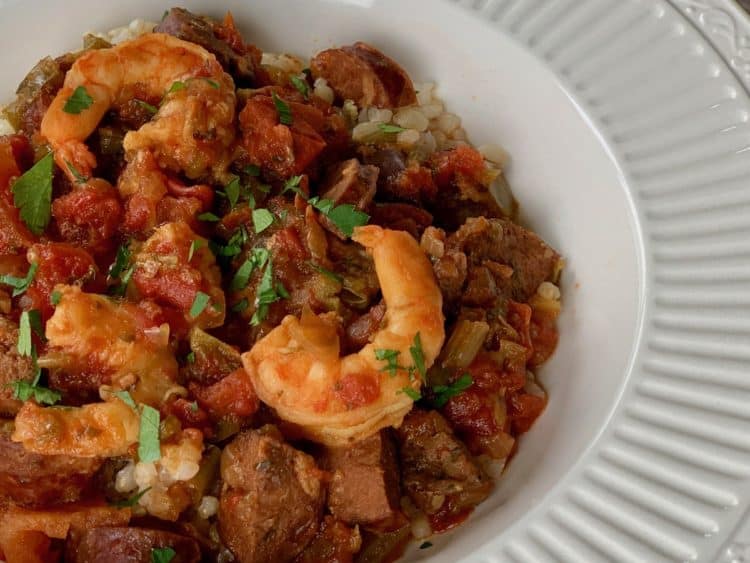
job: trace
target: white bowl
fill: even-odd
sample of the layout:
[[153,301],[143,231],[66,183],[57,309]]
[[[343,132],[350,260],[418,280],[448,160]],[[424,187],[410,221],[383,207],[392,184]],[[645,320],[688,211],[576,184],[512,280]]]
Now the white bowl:
[[[551,397],[544,415],[521,441],[519,451],[494,493],[459,530],[435,540],[433,549],[411,551],[408,557],[447,561],[502,558],[515,561],[710,560],[726,540],[747,506],[750,440],[744,437],[750,409],[740,410],[750,386],[741,376],[750,356],[747,341],[748,271],[742,259],[748,253],[743,234],[750,230],[750,196],[738,188],[750,178],[748,158],[737,151],[748,145],[748,95],[730,69],[742,72],[742,36],[750,27],[729,4],[719,0],[673,0],[710,38],[725,34],[729,20],[736,46],[716,44],[727,56],[727,64],[676,8],[662,0],[477,0],[458,2],[418,0],[186,1],[179,4],[216,17],[231,9],[245,38],[266,50],[308,56],[326,47],[362,40],[373,44],[403,64],[415,81],[435,81],[449,110],[460,115],[473,144],[500,143],[513,155],[509,178],[522,208],[524,220],[566,257],[559,349],[540,375]],[[83,31],[110,29],[138,17],[157,21],[172,3],[140,0],[126,2],[0,0],[0,99],[10,98],[14,87],[38,58],[78,47]],[[689,460],[693,454],[726,463],[717,472]],[[724,424],[731,429],[725,438],[713,431]]]

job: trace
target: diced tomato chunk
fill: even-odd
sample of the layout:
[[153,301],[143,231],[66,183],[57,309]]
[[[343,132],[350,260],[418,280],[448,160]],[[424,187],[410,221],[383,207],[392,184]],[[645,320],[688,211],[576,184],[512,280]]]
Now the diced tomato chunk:
[[379,379],[371,374],[367,373],[353,373],[345,376],[338,382],[335,392],[342,401],[352,408],[360,407],[371,403],[377,399],[380,393],[380,386]]
[[430,161],[435,182],[439,188],[448,188],[457,180],[462,178],[480,183],[484,180],[486,173],[483,156],[474,148],[465,145],[461,145],[452,149],[438,152],[431,157]]
[[190,384],[190,390],[197,398],[200,405],[207,410],[210,415],[216,419],[231,415],[242,417],[247,417],[256,412],[259,407],[259,400],[249,377],[243,368],[239,368],[214,384],[204,387],[194,383]]
[[493,399],[490,393],[472,387],[449,399],[442,412],[457,431],[472,436],[491,436],[499,431],[492,404]]
[[525,432],[529,430],[535,421],[543,411],[546,405],[546,400],[544,397],[523,393],[511,396],[508,402],[508,413],[511,419],[513,431],[517,434]]

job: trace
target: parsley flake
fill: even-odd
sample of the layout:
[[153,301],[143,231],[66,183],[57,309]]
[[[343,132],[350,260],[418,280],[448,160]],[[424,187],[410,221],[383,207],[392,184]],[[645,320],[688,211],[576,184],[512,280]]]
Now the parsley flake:
[[40,160],[13,183],[12,190],[14,198],[14,205],[19,209],[21,218],[33,234],[39,235],[43,232],[50,220],[54,155],[50,152]]
[[198,291],[195,297],[190,309],[189,314],[191,318],[197,318],[204,310],[208,304],[210,300],[210,296],[203,292]]
[[400,353],[398,350],[388,349],[376,349],[374,353],[377,360],[383,361],[387,362],[386,366],[380,370],[383,371],[387,371],[391,377],[395,377],[399,368],[397,359]]
[[211,79],[207,78],[203,78],[204,81],[208,83],[211,87],[215,89],[219,89],[220,87],[219,83]]
[[388,134],[399,133],[405,131],[405,129],[399,126],[390,124],[383,123],[379,123],[378,126],[381,132]]
[[299,187],[302,177],[301,175],[297,175],[290,178],[286,181],[283,189],[282,194],[287,192],[292,191],[297,194],[304,198],[306,197],[303,191]]
[[31,357],[33,348],[31,333],[31,323],[29,311],[24,311],[20,314],[17,348],[19,355]]
[[152,549],[151,556],[151,563],[170,563],[176,554],[175,550],[169,547],[165,547],[163,548],[156,548]]
[[225,192],[228,200],[232,209],[235,207],[239,199],[241,191],[240,179],[235,175],[232,180],[225,187]]
[[134,507],[147,492],[153,488],[148,486],[147,488],[131,496],[126,499],[112,503],[111,505],[121,509],[124,508]]
[[405,394],[415,402],[421,399],[421,394],[416,390],[411,387],[407,386],[402,388],[399,392],[401,392]]
[[469,373],[465,373],[458,379],[454,382],[448,385],[442,385],[434,386],[432,389],[435,395],[433,402],[436,408],[442,408],[447,403],[449,399],[458,395],[472,386],[473,380]]
[[240,313],[247,309],[249,305],[249,302],[247,298],[243,298],[242,300],[235,304],[231,307],[231,311],[236,313]]
[[409,349],[414,364],[414,366],[424,380],[426,373],[425,365],[420,333],[418,332],[414,335],[413,344]]
[[32,330],[41,340],[46,341],[42,324],[40,310],[33,309],[28,311],[29,324]]
[[283,100],[274,92],[272,95],[273,102],[278,114],[280,123],[286,125],[291,125],[293,121],[292,113],[290,108],[288,104]]
[[143,462],[150,462],[159,460],[161,456],[160,451],[159,429],[160,421],[160,415],[159,411],[148,405],[143,405],[140,420],[139,441],[138,452],[139,460]]
[[50,302],[53,306],[57,306],[60,303],[62,296],[61,292],[54,290],[50,295]]
[[21,278],[10,275],[0,275],[0,283],[11,286],[13,288],[12,297],[15,297],[24,293],[29,287],[33,280],[38,267],[38,263],[32,263],[25,277]]
[[[37,385],[34,382],[30,383],[26,381],[16,381],[10,384],[15,398],[22,401],[26,401],[32,397],[38,404],[53,405],[60,401],[61,395],[59,392]],[[38,381],[38,374],[34,381]]]
[[258,209],[254,209],[252,212],[252,216],[254,227],[255,233],[258,234],[262,232],[273,224],[274,220],[273,214],[269,210],[262,208]]
[[204,241],[201,239],[194,239],[191,243],[188,254],[188,261],[191,261],[194,255],[197,250],[204,246]]
[[185,359],[186,363],[190,364],[194,364],[196,359],[195,352],[191,351],[186,355]]
[[273,274],[273,267],[271,258],[269,256],[267,265],[260,282],[258,286],[256,301],[257,308],[251,319],[250,324],[256,326],[266,318],[269,310],[269,305],[283,298],[288,298],[289,294],[285,287],[279,282],[274,285]]
[[206,222],[216,222],[221,221],[219,217],[213,213],[209,212],[204,212],[206,213],[202,213],[197,216],[198,220]]
[[168,91],[168,93],[173,93],[184,89],[188,86],[182,81],[175,81],[170,87]]
[[87,109],[92,105],[94,100],[88,93],[84,86],[78,86],[73,92],[66,102],[63,107],[63,111],[70,114],[80,114],[83,110]]
[[369,219],[369,215],[357,209],[351,204],[343,204],[333,208],[327,215],[328,217],[346,236],[351,237],[355,227],[367,224]]
[[198,412],[199,408],[199,407],[196,401],[193,401],[193,402],[189,404],[190,410],[193,412]]
[[111,279],[119,279],[130,259],[130,250],[127,244],[120,246],[117,251],[114,263],[110,266],[108,274]]
[[138,99],[134,99],[133,101],[140,107],[148,112],[152,115],[154,115],[158,112],[158,108],[142,100]]
[[85,184],[88,180],[72,163],[65,159],[66,166],[76,180],[76,184]]
[[426,549],[431,547],[434,545],[430,542],[428,541],[424,541],[419,547],[419,549]]
[[297,76],[291,76],[290,81],[295,88],[302,94],[305,99],[308,99],[309,95],[309,87],[308,83],[304,80]]
[[261,171],[259,166],[257,165],[251,165],[244,166],[243,171],[244,173],[250,176],[255,177],[259,176]]
[[317,271],[323,275],[335,281],[340,284],[343,284],[343,277],[338,274],[319,265],[311,261],[308,263]]

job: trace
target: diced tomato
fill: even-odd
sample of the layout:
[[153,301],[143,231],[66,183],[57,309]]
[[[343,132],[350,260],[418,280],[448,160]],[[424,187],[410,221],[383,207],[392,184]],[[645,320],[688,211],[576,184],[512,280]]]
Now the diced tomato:
[[494,414],[492,393],[488,393],[473,387],[449,399],[442,412],[457,431],[472,436],[490,436],[500,431]]
[[182,428],[195,428],[200,430],[204,435],[208,435],[212,433],[212,424],[206,411],[195,402],[179,397],[173,396],[174,398],[170,400],[162,406],[161,410],[164,417],[171,415],[176,417],[180,420]]
[[67,242],[84,248],[95,255],[107,254],[115,245],[114,237],[122,220],[123,210],[116,190],[106,182],[99,180],[95,180],[84,186],[77,188],[65,195],[56,199],[52,205],[52,214],[57,223],[57,227],[62,238]]
[[530,333],[530,325],[532,313],[532,309],[529,305],[519,303],[509,300],[507,310],[507,321],[516,331],[519,335],[520,339],[519,343],[527,349],[527,359],[531,358],[533,351],[532,343]]
[[199,403],[213,418],[218,419],[228,415],[234,415],[246,418],[256,412],[259,407],[259,400],[249,377],[243,368],[239,368],[214,384],[204,387],[194,383],[190,383],[190,390],[197,398]]
[[397,177],[390,191],[396,196],[400,198],[418,203],[427,200],[433,200],[437,193],[437,189],[430,170],[418,164],[414,163],[402,171]]
[[525,362],[516,363],[506,361],[501,365],[496,360],[489,356],[480,353],[468,368],[476,387],[483,390],[497,392],[501,390],[512,391],[523,388],[526,380],[525,367]]
[[522,393],[511,396],[507,402],[508,406],[508,413],[512,423],[513,432],[517,434],[525,432],[529,430],[535,421],[543,411],[546,405],[546,398],[525,393]]
[[296,230],[291,226],[280,231],[274,235],[272,243],[275,248],[274,255],[284,256],[292,260],[296,259],[301,260],[310,257]]
[[448,188],[457,180],[463,178],[481,183],[485,179],[486,173],[483,156],[475,149],[463,144],[452,149],[435,153],[430,160],[434,179],[437,186],[442,189]]
[[377,399],[380,393],[380,383],[378,377],[368,373],[353,373],[345,376],[338,382],[335,391],[338,396],[345,404],[351,408],[357,408],[371,403]]
[[148,230],[151,226],[155,214],[154,203],[151,199],[140,194],[135,194],[127,200],[125,207],[125,216],[123,226],[123,230],[127,233],[138,233]]
[[32,245],[28,252],[29,263],[38,263],[38,268],[32,283],[23,297],[23,305],[30,309],[36,309],[40,311],[43,319],[47,319],[53,312],[53,307],[50,302],[50,295],[57,284],[82,284],[90,290],[95,292],[104,290],[96,282],[97,268],[93,257],[86,251],[66,243],[41,243]]
[[554,352],[558,343],[559,335],[556,322],[557,318],[557,314],[546,314],[541,311],[534,310],[531,321],[530,328],[530,334],[533,350],[533,354],[529,362],[532,367],[540,366],[548,360]]
[[206,224],[196,218],[205,208],[202,201],[193,197],[182,197],[178,198],[170,196],[166,196],[157,205],[157,223],[178,222],[183,222],[188,224],[193,231],[200,233],[207,233]]
[[191,268],[162,269],[154,275],[142,268],[136,268],[132,280],[141,296],[152,299],[160,304],[175,307],[185,312],[189,310],[195,299],[197,293],[201,288],[201,277],[199,272]]

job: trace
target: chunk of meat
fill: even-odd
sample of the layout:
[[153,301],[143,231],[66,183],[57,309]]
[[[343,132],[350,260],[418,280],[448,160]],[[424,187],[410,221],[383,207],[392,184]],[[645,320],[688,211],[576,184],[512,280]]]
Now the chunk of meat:
[[93,179],[86,184],[55,200],[52,204],[52,215],[56,221],[58,231],[63,240],[86,250],[95,256],[99,256],[113,250],[114,242],[113,237],[116,233],[122,219],[123,210],[116,190],[104,180]]
[[66,503],[78,500],[91,481],[95,473],[103,463],[100,458],[75,458],[58,455],[41,455],[25,450],[23,445],[11,441],[9,433],[0,431],[0,505],[5,501],[10,501],[23,506],[49,506]]
[[97,528],[71,528],[66,543],[66,562],[75,563],[151,563],[156,560],[151,556],[155,549],[171,548],[175,553],[169,563],[198,563],[201,559],[201,552],[198,544],[194,539],[171,532],[135,527],[101,527]]
[[391,518],[398,507],[399,497],[399,476],[395,448],[392,439],[386,430],[382,430],[370,437],[346,447],[328,448],[321,462],[322,467],[332,473],[327,500],[330,511],[337,518],[347,523],[360,524],[367,524]]
[[240,86],[257,86],[259,77],[264,76],[260,65],[262,52],[252,45],[245,44],[235,27],[230,14],[222,24],[208,17],[194,14],[183,8],[173,7],[165,16],[154,31],[175,36],[181,39],[200,45],[210,52],[214,54],[221,65],[235,80]]
[[[319,187],[320,198],[332,200],[335,205],[350,204],[362,211],[368,210],[375,194],[379,168],[369,165],[363,165],[355,158],[351,158],[336,165],[330,169],[327,176]],[[324,214],[321,218],[322,225],[331,232],[343,240],[347,236]]]
[[310,62],[310,68],[314,78],[324,78],[340,100],[351,99],[360,107],[398,107],[416,103],[416,93],[411,80],[405,70],[394,61],[378,50],[362,41],[349,46],[325,50],[317,54]]
[[405,203],[384,203],[376,205],[372,208],[370,223],[379,225],[389,229],[406,231],[415,238],[418,239],[426,228],[432,223],[433,218],[431,214],[423,208],[413,205]]
[[[161,225],[133,257],[135,267],[132,280],[140,295],[154,301],[161,306],[173,308],[183,314],[186,325],[210,328],[222,325],[225,317],[225,299],[221,284],[221,274],[213,254],[208,247],[207,241],[193,232],[187,224],[180,222]],[[202,308],[193,310],[193,305],[199,297],[200,292],[209,298]],[[190,251],[195,241],[199,241],[198,247]]]
[[479,504],[488,496],[492,488],[492,482],[475,462],[464,444],[458,440],[444,418],[438,412],[415,409],[404,419],[403,424],[396,432],[399,443],[402,468],[402,484],[415,505],[428,515],[457,515]]
[[365,145],[359,147],[359,152],[366,163],[377,167],[380,171],[378,178],[378,200],[385,200],[404,201],[422,205],[433,202],[438,191],[433,178],[433,174],[430,169],[414,161],[407,162],[404,155],[401,151],[391,147],[373,147]]
[[0,417],[15,415],[21,407],[22,402],[14,398],[14,394],[11,384],[16,381],[32,381],[34,374],[31,357],[19,355],[17,348],[18,334],[18,325],[6,317],[0,314]]
[[75,286],[58,286],[60,300],[53,315],[46,324],[46,336],[48,340],[48,351],[40,362],[51,370],[56,386],[63,389],[97,391],[100,384],[111,384],[120,389],[129,388],[135,399],[157,406],[177,378],[177,364],[164,332],[160,327],[161,321],[154,322],[143,308],[126,302],[117,302],[100,295],[84,293]]
[[347,325],[345,329],[345,339],[343,343],[344,350],[351,351],[360,349],[370,342],[374,334],[380,329],[386,310],[385,302],[383,301],[372,307],[369,311]]
[[230,549],[240,563],[281,562],[293,560],[311,542],[318,530],[326,492],[321,481],[322,474],[311,457],[284,443],[276,427],[266,426],[258,430],[253,430],[240,434],[223,451],[221,462],[221,475],[224,481],[219,508],[219,529],[222,540]]
[[248,417],[257,411],[259,407],[259,401],[251,381],[244,368],[240,367],[214,384],[205,387],[190,383],[190,389],[197,399],[199,404],[213,417],[217,419],[230,415],[238,417]]
[[352,563],[355,554],[359,552],[362,544],[362,539],[358,527],[352,528],[332,517],[327,515],[322,522],[320,530],[314,539],[295,561],[295,563]]
[[239,116],[243,147],[246,151],[250,162],[266,171],[283,178],[302,173],[316,158],[326,146],[326,142],[316,129],[311,125],[310,121],[324,122],[323,113],[312,106],[290,101],[285,102],[291,111],[291,121],[289,125],[280,123],[279,114],[270,96],[256,95],[249,99]]
[[[470,279],[472,271],[484,266],[497,288],[493,293],[504,298],[524,303],[532,296],[543,281],[552,279],[559,271],[560,256],[537,235],[521,226],[508,220],[479,217],[468,219],[462,227],[448,238],[447,247],[466,254]],[[509,266],[512,270],[511,276],[504,268],[497,268],[496,264]]]

